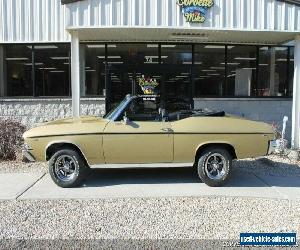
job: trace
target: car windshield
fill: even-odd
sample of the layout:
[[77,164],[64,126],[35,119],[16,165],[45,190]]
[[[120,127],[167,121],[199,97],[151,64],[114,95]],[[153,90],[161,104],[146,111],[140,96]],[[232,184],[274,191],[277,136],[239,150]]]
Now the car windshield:
[[127,98],[125,98],[122,102],[109,112],[109,113],[104,116],[105,119],[109,119],[110,120],[115,116],[118,111],[124,104],[127,100]]

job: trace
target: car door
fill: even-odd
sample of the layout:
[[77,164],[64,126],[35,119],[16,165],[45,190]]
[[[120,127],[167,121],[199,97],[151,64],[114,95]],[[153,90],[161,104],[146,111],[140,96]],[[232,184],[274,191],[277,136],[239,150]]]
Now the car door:
[[[169,163],[173,162],[173,132],[170,123],[166,121],[160,121],[157,117],[155,112],[144,112],[143,109],[139,110],[131,111],[127,108],[126,113],[128,121],[126,122],[122,120],[109,122],[104,131],[103,138],[104,157],[107,164],[139,164],[162,163]],[[147,105],[144,102],[143,105]]]

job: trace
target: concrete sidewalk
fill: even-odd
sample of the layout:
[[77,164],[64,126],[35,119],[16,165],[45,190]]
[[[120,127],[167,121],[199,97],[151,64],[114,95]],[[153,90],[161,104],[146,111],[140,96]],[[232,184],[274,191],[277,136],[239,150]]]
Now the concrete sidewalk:
[[264,198],[287,199],[295,200],[300,198],[300,181],[299,177],[280,177],[267,175],[247,173],[242,171],[235,171],[232,178],[225,187],[213,188],[207,186],[199,181],[195,173],[192,169],[186,169],[154,169],[132,170],[121,169],[101,170],[93,171],[84,183],[81,188],[65,189],[60,188],[53,183],[49,175],[33,174],[0,174],[0,200],[11,200],[16,199],[29,200],[52,199],[88,199],[111,198],[140,197],[162,197],[183,196],[188,197],[211,196],[251,197]]

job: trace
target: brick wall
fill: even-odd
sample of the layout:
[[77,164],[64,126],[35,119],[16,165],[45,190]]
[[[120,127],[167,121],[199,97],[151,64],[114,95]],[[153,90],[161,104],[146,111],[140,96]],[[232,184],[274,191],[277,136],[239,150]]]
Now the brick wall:
[[[12,119],[17,120],[21,122],[26,126],[31,127],[35,124],[53,120],[72,116],[71,99],[0,99],[0,119]],[[95,99],[81,99],[81,115],[88,115],[103,116],[105,111],[105,102],[104,98],[99,98]]]

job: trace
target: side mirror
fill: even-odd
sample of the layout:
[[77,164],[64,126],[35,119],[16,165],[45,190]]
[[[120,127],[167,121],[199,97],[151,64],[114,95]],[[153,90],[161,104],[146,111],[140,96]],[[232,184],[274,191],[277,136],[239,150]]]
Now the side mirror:
[[127,116],[126,111],[123,117],[123,121],[125,125],[128,125],[129,124],[129,120]]

